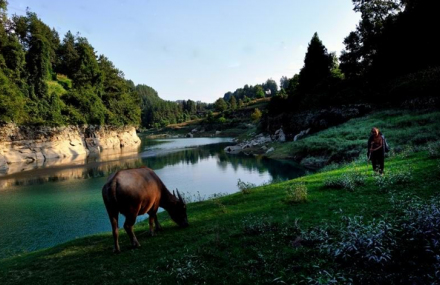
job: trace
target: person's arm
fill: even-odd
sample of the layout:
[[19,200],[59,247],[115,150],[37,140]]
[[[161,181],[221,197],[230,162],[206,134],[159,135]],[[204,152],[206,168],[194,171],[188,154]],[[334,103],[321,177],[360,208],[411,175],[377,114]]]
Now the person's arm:
[[380,142],[380,144],[377,148],[370,150],[373,152],[380,149],[383,145],[383,140],[381,138]]

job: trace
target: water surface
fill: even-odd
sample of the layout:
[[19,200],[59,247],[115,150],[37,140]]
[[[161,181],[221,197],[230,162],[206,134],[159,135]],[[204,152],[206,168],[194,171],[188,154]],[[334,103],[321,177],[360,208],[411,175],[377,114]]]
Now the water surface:
[[[233,193],[238,191],[237,184],[238,179],[258,185],[275,179],[284,180],[304,175],[305,170],[292,162],[264,159],[251,156],[226,154],[223,150],[227,145],[231,145],[231,139],[223,138],[204,138],[147,140],[141,136],[142,144],[136,151],[132,151],[107,154],[103,153],[100,157],[72,158],[68,161],[29,166],[23,171],[0,176],[0,259],[19,253],[31,251],[52,246],[75,238],[112,230],[102,200],[101,189],[110,174],[117,170],[145,166],[152,168],[170,190],[177,188],[188,196],[207,197],[219,193]],[[146,219],[144,215],[137,220]],[[119,225],[123,224],[122,217]]]

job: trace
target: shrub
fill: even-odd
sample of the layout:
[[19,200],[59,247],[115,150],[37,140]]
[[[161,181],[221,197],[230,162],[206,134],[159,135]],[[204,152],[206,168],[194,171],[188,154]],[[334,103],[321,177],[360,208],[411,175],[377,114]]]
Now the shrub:
[[225,117],[222,117],[218,118],[218,123],[223,124],[227,122],[225,121],[227,121]]
[[339,273],[335,273],[329,270],[330,271],[324,270],[319,270],[315,275],[307,277],[307,280],[308,284],[314,285],[318,285],[341,284],[353,284],[353,280],[350,278],[345,277],[343,274]]
[[198,283],[202,284],[201,275],[207,268],[205,264],[200,257],[188,253],[184,253],[182,257],[177,259],[173,259],[172,261],[168,260],[167,263],[167,268],[170,275],[174,277],[178,280],[178,284],[187,283],[194,284],[198,284]]
[[307,200],[308,195],[307,191],[307,187],[303,181],[301,181],[294,184],[287,188],[287,196],[285,200],[288,203],[299,203],[306,202]]
[[328,188],[343,189],[349,190],[350,191],[354,191],[357,187],[365,184],[365,173],[364,173],[357,167],[353,165],[354,169],[355,170],[347,173],[345,173],[338,177],[334,177],[326,178],[324,181],[324,186]]
[[328,172],[334,170],[335,170],[341,167],[340,164],[333,162],[330,164],[329,164],[322,168],[318,170],[319,173],[324,172]]
[[404,212],[404,221],[401,226],[405,238],[414,241],[418,241],[421,250],[434,254],[440,254],[440,201],[439,197],[436,197],[427,202],[412,203]]
[[255,122],[259,121],[262,115],[262,112],[257,108],[255,108],[253,113],[251,115],[251,119]]
[[266,233],[271,232],[276,229],[278,229],[278,226],[274,223],[272,222],[271,218],[264,216],[259,217],[255,216],[250,216],[242,220],[244,233],[248,235],[258,235]]
[[343,267],[347,277],[353,277],[353,283],[349,278],[347,283],[366,284],[437,284],[440,277],[440,195],[427,201],[412,197],[410,199],[392,196],[393,209],[400,214],[394,219],[386,219],[374,220],[365,222],[362,217],[342,217],[342,223],[334,225],[326,224],[322,227],[313,228],[301,233],[303,244],[308,243],[335,262],[335,266],[325,267],[329,274],[327,274],[318,267],[316,273],[312,273],[308,279],[311,284],[329,284],[330,279],[334,283],[338,283],[332,270]]
[[440,142],[436,142],[428,144],[427,148],[429,156],[429,157],[433,158],[437,158],[440,157]]
[[383,265],[391,260],[392,251],[396,246],[396,242],[393,237],[394,229],[393,225],[383,220],[374,220],[370,222],[364,222],[362,217],[343,217],[344,223],[341,224],[336,237],[328,239],[325,243],[321,244],[320,249],[326,252],[335,259],[345,263],[369,265]]
[[398,156],[405,159],[406,158],[411,154],[415,152],[415,150],[413,146],[411,145],[405,145],[401,151],[399,152]]
[[237,186],[242,193],[245,194],[249,194],[251,189],[256,187],[256,185],[252,183],[248,182],[244,182],[240,180],[242,179],[238,179]]
[[397,168],[383,175],[377,175],[374,177],[376,184],[380,190],[384,192],[388,192],[393,186],[394,185],[398,185],[407,184],[411,182],[413,178],[413,174],[411,165],[406,167],[403,167]]

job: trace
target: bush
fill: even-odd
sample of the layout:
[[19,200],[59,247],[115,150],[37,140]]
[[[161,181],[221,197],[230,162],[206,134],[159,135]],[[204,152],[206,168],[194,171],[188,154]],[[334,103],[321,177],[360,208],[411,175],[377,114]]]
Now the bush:
[[357,187],[365,184],[365,173],[364,173],[357,167],[353,165],[354,169],[353,171],[346,173],[345,173],[338,177],[334,177],[326,178],[324,181],[324,185],[326,188],[345,189],[350,191],[354,191]]
[[433,158],[437,158],[440,157],[440,142],[436,142],[428,144],[427,148],[429,156],[429,157]]
[[307,187],[304,182],[300,181],[301,182],[296,182],[296,183],[287,188],[287,195],[286,200],[285,198],[286,203],[299,203],[306,202],[308,197],[307,188]]
[[278,229],[278,226],[276,224],[272,222],[271,218],[263,216],[261,217],[254,216],[250,216],[242,220],[243,226],[243,232],[248,235],[260,235],[266,233],[271,232],[276,229]]
[[374,177],[376,184],[379,188],[379,190],[386,192],[388,192],[393,186],[394,185],[398,185],[407,184],[411,182],[413,178],[413,174],[412,167],[410,166],[405,166],[407,167],[402,167],[394,169],[387,173],[383,175],[377,175]]
[[225,117],[222,117],[218,118],[217,122],[218,120],[218,123],[223,124],[227,122],[226,118]]
[[262,112],[257,108],[255,108],[253,113],[251,115],[251,119],[255,122],[259,121],[262,115]]
[[353,264],[374,265],[383,265],[390,261],[392,256],[392,252],[396,246],[396,242],[393,236],[395,230],[392,224],[382,220],[374,220],[370,222],[364,222],[362,217],[343,217],[344,222],[340,227],[336,237],[328,239],[328,241],[320,246],[320,249],[326,252],[335,259],[345,263]]
[[256,185],[252,183],[248,182],[244,182],[240,180],[242,179],[238,179],[237,186],[242,193],[245,194],[249,194],[251,189],[256,187]]
[[404,212],[404,221],[401,226],[404,238],[418,243],[420,249],[434,255],[433,258],[438,254],[440,254],[440,201],[439,197],[436,197],[427,202],[412,202]]

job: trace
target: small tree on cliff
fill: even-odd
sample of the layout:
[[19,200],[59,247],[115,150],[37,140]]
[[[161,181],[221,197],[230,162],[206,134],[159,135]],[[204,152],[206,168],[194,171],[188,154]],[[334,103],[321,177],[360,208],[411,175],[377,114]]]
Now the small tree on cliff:
[[253,113],[251,114],[251,118],[254,122],[258,122],[260,119],[262,115],[262,112],[257,108],[255,108]]
[[237,108],[237,101],[234,95],[233,94],[230,98],[229,102],[231,110],[236,110]]

